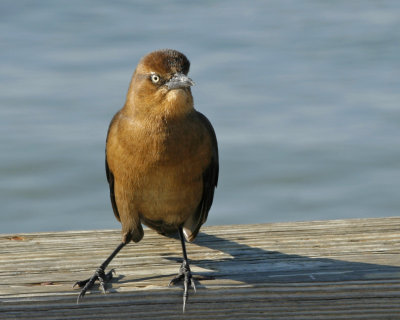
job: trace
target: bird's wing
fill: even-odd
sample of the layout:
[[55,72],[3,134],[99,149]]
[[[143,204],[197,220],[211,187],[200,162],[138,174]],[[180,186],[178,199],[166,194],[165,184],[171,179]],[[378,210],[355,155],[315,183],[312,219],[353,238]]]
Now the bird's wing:
[[215,188],[217,187],[219,171],[219,161],[217,140],[215,132],[209,120],[201,112],[197,112],[198,117],[203,124],[207,130],[211,138],[212,148],[212,156],[211,161],[209,165],[203,173],[203,194],[198,208],[191,220],[184,224],[184,232],[186,237],[188,241],[193,241],[200,229],[201,225],[205,223],[207,219],[209,211],[213,202]]
[[118,221],[120,221],[120,218],[118,210],[116,203],[114,191],[114,176],[108,165],[107,159],[106,157],[105,164],[107,180],[109,184],[110,192],[110,197],[113,210],[114,214]]
[[[112,172],[109,167],[107,160],[107,149],[106,151],[105,164],[106,174],[107,180],[109,184],[111,202],[114,214],[118,221],[120,221],[120,217],[117,206],[115,198],[114,187],[114,176]],[[108,129],[107,135],[106,144],[107,145],[108,138],[110,131],[111,128],[118,114],[118,112],[113,118]]]

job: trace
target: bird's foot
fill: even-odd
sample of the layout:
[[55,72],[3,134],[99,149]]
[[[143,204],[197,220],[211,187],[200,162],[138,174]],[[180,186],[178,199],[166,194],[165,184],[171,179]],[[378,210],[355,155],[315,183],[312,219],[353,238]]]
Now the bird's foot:
[[188,262],[184,260],[179,270],[179,274],[170,281],[169,286],[178,284],[179,282],[183,281],[184,288],[183,299],[183,312],[185,312],[186,303],[188,299],[189,295],[188,290],[191,285],[194,290],[196,293],[196,287],[191,272]]
[[112,269],[106,274],[103,268],[99,267],[100,268],[97,268],[95,272],[91,278],[81,281],[77,281],[73,286],[73,287],[77,286],[82,289],[77,299],[77,304],[79,303],[80,299],[82,299],[86,293],[88,289],[92,288],[96,280],[98,280],[102,291],[105,295],[106,292],[105,283],[109,281],[113,278],[113,273],[115,273],[114,269]]

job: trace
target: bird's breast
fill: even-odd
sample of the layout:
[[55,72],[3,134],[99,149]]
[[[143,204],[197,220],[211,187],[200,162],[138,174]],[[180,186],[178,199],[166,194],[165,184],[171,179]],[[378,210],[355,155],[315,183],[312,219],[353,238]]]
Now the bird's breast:
[[211,141],[201,124],[194,121],[185,121],[181,123],[175,123],[153,130],[149,130],[143,126],[131,126],[127,128],[121,126],[118,131],[107,144],[107,158],[110,168],[114,174],[115,184],[120,186],[125,192],[124,198],[129,199],[140,215],[144,216],[146,220],[158,221],[162,220],[168,224],[174,225],[183,223],[196,209],[201,199],[203,187],[202,174],[211,161]]

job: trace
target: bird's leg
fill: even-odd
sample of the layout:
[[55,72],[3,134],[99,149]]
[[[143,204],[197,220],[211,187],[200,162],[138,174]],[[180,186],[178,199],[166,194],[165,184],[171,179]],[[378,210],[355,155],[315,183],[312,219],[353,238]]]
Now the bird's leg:
[[174,285],[180,282],[181,281],[183,281],[184,288],[183,299],[183,312],[185,312],[186,303],[189,295],[188,290],[191,285],[196,293],[196,287],[191,273],[186,252],[185,241],[183,233],[182,227],[179,227],[179,234],[181,242],[183,255],[183,262],[179,270],[179,271],[178,275],[171,280],[169,284],[169,287],[172,283]]
[[82,289],[77,299],[77,305],[82,297],[83,298],[88,289],[92,287],[96,280],[99,280],[101,290],[106,294],[105,283],[111,280],[113,276],[114,269],[110,270],[106,275],[105,270],[106,268],[111,261],[126,244],[127,243],[121,242],[115,250],[111,254],[96,270],[92,277],[88,279],[81,281],[77,281],[73,286],[74,288],[77,284]]

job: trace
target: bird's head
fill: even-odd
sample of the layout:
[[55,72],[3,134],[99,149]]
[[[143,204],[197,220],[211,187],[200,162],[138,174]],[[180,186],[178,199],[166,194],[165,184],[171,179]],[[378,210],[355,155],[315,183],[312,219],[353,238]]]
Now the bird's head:
[[190,88],[194,83],[187,75],[191,64],[185,55],[175,50],[166,49],[152,52],[143,57],[140,61],[133,75],[127,97],[127,107],[132,108],[135,116],[149,116],[153,115],[170,116],[184,114],[193,110],[193,100]]

